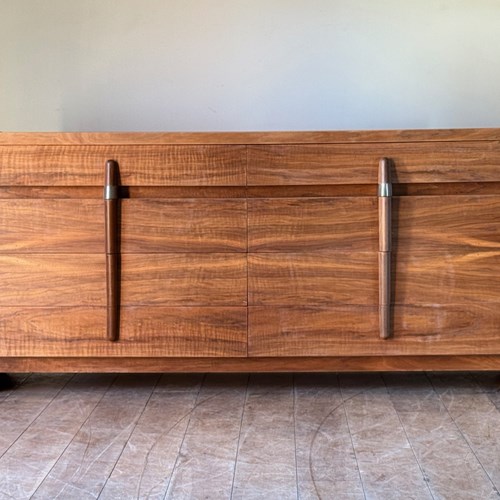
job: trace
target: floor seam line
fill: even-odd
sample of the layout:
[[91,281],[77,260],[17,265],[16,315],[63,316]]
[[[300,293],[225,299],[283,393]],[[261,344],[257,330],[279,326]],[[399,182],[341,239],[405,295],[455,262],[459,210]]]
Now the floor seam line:
[[388,387],[383,374],[382,373],[381,377],[386,389],[389,400],[395,412],[397,417],[413,455],[421,473],[422,478],[426,485],[433,500],[435,500],[435,497],[431,488],[427,477],[417,456],[413,445],[408,435],[399,413],[394,404],[392,400],[391,395],[389,392]]
[[197,395],[194,402],[193,407],[189,414],[189,418],[182,438],[172,470],[165,492],[163,499],[164,500],[168,497],[169,490],[175,473],[178,466],[179,458],[182,452],[182,450],[193,414],[198,405],[199,400],[202,388],[204,385],[207,378],[207,374],[205,373],[200,383]]
[[69,383],[75,376],[74,373],[62,386],[46,405],[40,411],[36,416],[28,425],[22,432],[9,446],[1,456],[0,454],[0,462],[3,458],[9,451],[21,438],[28,430],[38,419],[42,414],[50,405],[60,393]]
[[360,392],[351,397],[346,400],[344,398],[339,376],[337,373],[337,378],[338,386],[340,394],[342,407],[343,408],[345,417],[352,449],[356,463],[357,468],[361,486],[363,491],[364,499],[367,500],[366,492],[356,451],[349,422],[348,414],[345,403],[353,399],[365,391],[360,391]]
[[112,468],[101,489],[98,494],[97,499],[99,499],[114,471],[128,443],[145,411],[152,397],[156,390],[162,375],[158,375],[157,379],[152,389],[150,394],[145,403],[130,432],[127,439],[124,443],[120,452]]
[[295,379],[296,375],[294,372],[292,375],[293,406],[293,418],[294,440],[294,446],[295,468],[296,490],[296,496],[297,500],[299,500],[300,496],[299,491],[298,468],[297,451],[297,430],[296,407],[296,388]]
[[96,403],[94,407],[87,417],[82,423],[74,434],[69,442],[65,447],[58,458],[54,463],[48,472],[39,484],[33,494],[34,496],[43,484],[45,480],[49,477],[54,468],[57,464],[66,451],[73,442],[75,438],[89,419],[90,419],[95,410],[99,404],[111,388],[117,377],[117,374],[111,381],[99,400]]
[[250,373],[247,376],[247,381],[241,417],[240,420],[240,425],[236,450],[235,462],[233,470],[233,477],[231,487],[230,495],[230,499],[234,498],[233,497],[234,487],[237,467],[240,447],[242,426],[244,418],[245,411],[248,398],[248,391],[250,379]]
[[499,495],[499,490],[486,470],[484,466],[478,457],[468,438],[467,438],[462,430],[449,410],[448,407],[436,389],[432,381],[426,371],[426,376],[431,384],[439,399],[449,416],[456,428],[478,463],[491,484],[495,492]]

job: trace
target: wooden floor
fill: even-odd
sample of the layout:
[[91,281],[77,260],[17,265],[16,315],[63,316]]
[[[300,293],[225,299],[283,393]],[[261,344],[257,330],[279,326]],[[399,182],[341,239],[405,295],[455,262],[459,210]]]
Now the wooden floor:
[[500,499],[500,377],[499,373],[432,374],[423,374],[169,375],[45,375],[15,376],[20,384],[15,390],[0,392],[0,499],[76,499],[131,499],[140,498],[165,499],[298,499]]

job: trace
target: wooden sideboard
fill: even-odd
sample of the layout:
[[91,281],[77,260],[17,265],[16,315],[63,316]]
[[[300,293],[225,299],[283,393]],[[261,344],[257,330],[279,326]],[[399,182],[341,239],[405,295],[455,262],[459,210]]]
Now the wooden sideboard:
[[[137,371],[291,371],[500,369],[500,129],[402,131],[235,133],[0,133],[0,371]],[[378,179],[384,164],[391,181]],[[382,232],[389,248],[381,248]]]

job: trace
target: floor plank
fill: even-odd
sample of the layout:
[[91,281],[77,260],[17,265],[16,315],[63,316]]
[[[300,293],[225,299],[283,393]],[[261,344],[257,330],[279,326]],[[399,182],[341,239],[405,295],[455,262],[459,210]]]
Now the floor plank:
[[232,498],[238,499],[275,498],[283,499],[297,499],[297,476],[295,452],[292,375],[268,374],[251,375],[244,410]]
[[[72,378],[63,388],[43,411],[3,456],[0,462],[0,477],[12,477],[16,480],[9,482],[8,493],[17,498],[31,497],[80,428],[83,423],[96,406],[109,386],[113,377],[109,375],[105,377],[97,375],[81,375]],[[30,474],[22,473],[25,468],[30,469]],[[40,444],[40,436],[44,437]]]
[[27,378],[22,385],[13,391],[10,391],[6,397],[1,401],[1,411],[2,431],[0,434],[0,458],[2,457],[51,402],[67,383],[71,377],[70,375],[57,375],[40,375]]
[[337,374],[298,374],[294,376],[296,452],[298,476],[298,491],[300,499],[342,498],[347,499],[364,499],[364,494],[362,484],[343,405],[342,397],[338,384]]
[[339,378],[349,427],[364,489],[369,498],[385,500],[393,498],[433,499],[432,495],[424,479],[420,467],[395,410],[385,386],[379,374],[360,374],[356,375],[342,374]]
[[32,498],[44,499],[51,498],[96,498],[104,486],[136,425],[160,375],[121,375],[116,378],[111,390],[106,393],[78,431],[36,491]]
[[0,397],[0,500],[7,499],[180,499],[364,499],[500,499],[500,446],[499,373],[294,374],[129,375],[95,374],[14,376],[20,384],[12,391],[3,391]]
[[181,375],[170,374],[162,376],[114,468],[100,495],[100,499],[136,498],[163,499],[191,416],[195,408],[195,404],[202,380],[202,375],[181,374]]
[[497,498],[497,492],[483,468],[471,451],[470,447],[463,435],[440,398],[433,388],[425,374],[402,375],[388,374],[383,377],[387,384],[390,397],[421,467],[426,481],[435,498]]
[[458,374],[437,373],[430,375],[430,380],[446,409],[470,447],[471,452],[482,467],[491,482],[494,494],[500,497],[500,413],[489,397],[484,392],[470,374]]
[[213,374],[206,377],[193,410],[171,479],[166,498],[178,500],[198,498],[211,499],[230,498],[239,437],[248,376],[239,375]]

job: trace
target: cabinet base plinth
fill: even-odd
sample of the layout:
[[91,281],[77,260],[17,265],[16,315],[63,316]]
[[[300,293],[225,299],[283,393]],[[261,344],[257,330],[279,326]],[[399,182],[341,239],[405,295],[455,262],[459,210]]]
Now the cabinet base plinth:
[[400,356],[370,357],[260,358],[162,358],[118,357],[114,358],[82,357],[67,358],[47,357],[0,357],[0,370],[7,372],[109,372],[121,373],[130,372],[138,373],[155,372],[346,372],[369,371],[460,371],[464,370],[483,371],[500,371],[500,355],[479,355],[477,356]]

